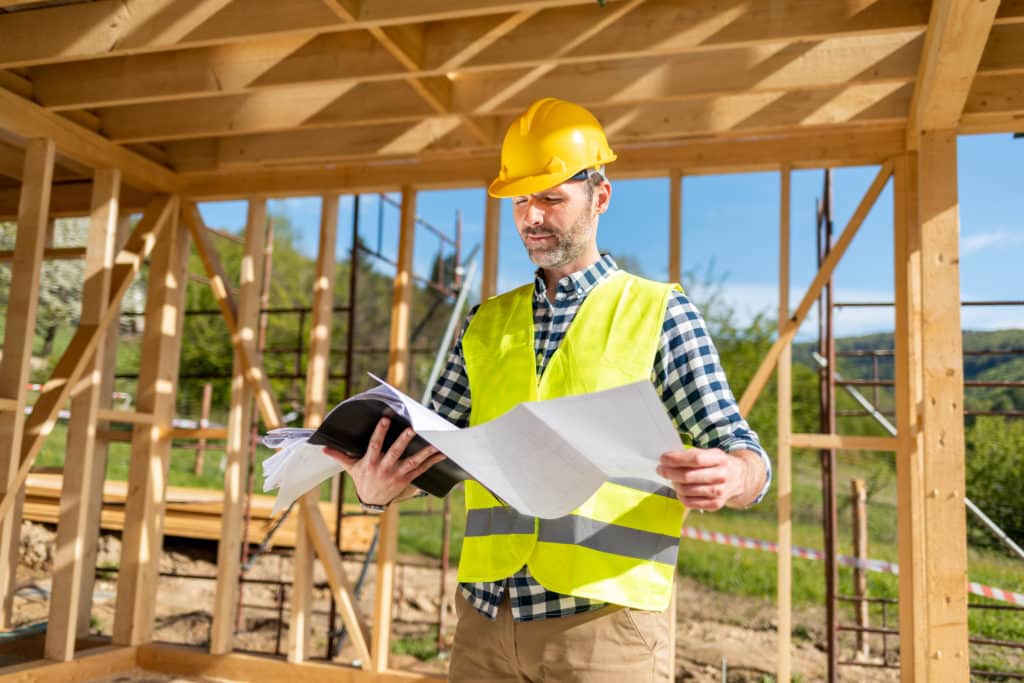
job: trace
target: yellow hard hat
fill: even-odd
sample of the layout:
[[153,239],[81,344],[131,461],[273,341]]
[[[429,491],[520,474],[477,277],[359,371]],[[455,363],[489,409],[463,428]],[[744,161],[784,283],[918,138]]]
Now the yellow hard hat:
[[599,167],[617,159],[610,147],[600,123],[589,111],[581,106],[555,98],[544,98],[535,102],[511,124],[505,136],[501,152],[501,168],[497,178],[493,180],[488,189],[490,195],[496,197],[512,197],[536,193],[558,185],[585,169]]

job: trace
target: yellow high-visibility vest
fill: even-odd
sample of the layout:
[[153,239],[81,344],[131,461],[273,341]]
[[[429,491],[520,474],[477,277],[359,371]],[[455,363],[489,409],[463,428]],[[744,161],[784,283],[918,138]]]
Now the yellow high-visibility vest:
[[[605,483],[588,501],[565,517],[547,521],[523,515],[503,504],[477,482],[466,482],[467,522],[458,575],[460,582],[493,581],[507,578],[526,565],[535,579],[546,588],[559,593],[646,610],[663,610],[670,602],[684,509],[671,488],[640,480],[615,480]],[[537,378],[532,303],[534,287],[530,284],[489,300],[478,309],[462,339],[471,397],[471,426],[494,419],[520,403],[594,392],[650,378],[671,291],[679,285],[656,283],[619,271],[591,290],[541,376]]]

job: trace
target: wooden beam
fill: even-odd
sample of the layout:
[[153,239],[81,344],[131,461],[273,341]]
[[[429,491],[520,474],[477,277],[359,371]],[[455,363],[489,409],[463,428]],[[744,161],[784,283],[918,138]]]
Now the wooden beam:
[[334,16],[320,0],[292,0],[285,11],[274,0],[201,0],[184,5],[170,5],[159,0],[100,0],[96,2],[40,9],[33,11],[0,15],[0,33],[8,37],[0,48],[0,68],[6,68],[171,49],[176,47],[242,40],[253,36],[298,33],[309,36],[321,30],[341,27]]
[[500,229],[502,204],[501,199],[486,195],[483,270],[481,285],[481,299],[485,300],[497,294],[499,253],[500,249]]
[[896,457],[898,550],[901,569],[899,577],[899,594],[905,606],[899,614],[901,682],[908,683],[926,678],[928,667],[927,637],[928,593],[926,566],[924,450],[919,407],[923,401],[921,339],[923,328],[921,289],[921,233],[918,218],[918,154],[912,151],[896,158],[894,165],[894,243],[895,315],[894,400],[898,447]]
[[[925,542],[925,608],[927,621],[923,625],[928,666],[925,679],[966,682],[969,678],[967,587],[964,580],[968,570],[967,555],[965,495],[965,458],[963,405],[963,367],[960,312],[959,244],[959,215],[957,181],[957,137],[955,131],[925,132],[919,145],[917,229],[920,233],[921,349],[922,390],[921,415],[923,447],[924,518],[910,521],[921,525]],[[918,592],[913,597],[920,600],[924,595]]]
[[30,140],[26,149],[14,255],[11,267],[11,280],[6,311],[2,355],[0,359],[0,398],[15,402],[15,410],[0,412],[0,494],[8,505],[8,514],[0,518],[0,628],[7,629],[14,627],[11,612],[16,581],[20,542],[22,485],[25,479],[19,477],[20,456],[25,438],[25,408],[27,404],[27,388],[36,322],[40,277],[48,217],[47,213],[56,147],[51,139]]
[[[216,591],[210,637],[210,654],[226,654],[233,649],[240,576],[244,503],[248,465],[251,455],[249,448],[254,392],[245,379],[246,367],[236,350],[232,378],[224,477],[223,520],[218,548]],[[266,245],[267,207],[265,198],[249,200],[244,250],[241,262],[236,334],[253,354],[248,358],[253,364],[261,365],[261,358],[256,342],[260,320],[260,295],[263,279],[263,253]]]
[[[91,198],[91,182],[74,182],[70,183],[56,183],[52,186],[49,215],[54,218],[67,217],[80,217],[89,215]],[[153,198],[153,194],[128,187],[122,187],[121,207],[122,213],[141,213]],[[19,195],[19,188],[0,189],[0,221],[16,220]]]
[[[310,428],[318,427],[325,414],[334,289],[336,273],[335,260],[339,197],[335,193],[322,196],[317,266],[313,295],[313,319],[311,324],[308,356],[304,424]],[[312,599],[312,579],[314,567],[313,541],[307,532],[307,516],[300,511],[296,520],[297,543],[293,564],[291,622],[289,627],[288,658],[289,662],[301,662],[307,660],[311,635]],[[304,495],[303,500],[315,506],[319,498],[319,488]]]
[[[106,331],[100,331],[95,350],[86,362],[81,381],[71,396],[71,416],[68,424],[59,518],[55,543],[53,575],[48,625],[44,651],[48,660],[67,661],[73,659],[80,620],[78,612],[84,602],[80,593],[84,573],[95,573],[95,566],[87,566],[86,539],[94,530],[87,526],[90,519],[89,508],[102,505],[102,488],[95,490],[93,473],[97,456],[96,429],[101,398],[105,339]],[[80,323],[98,326],[110,302],[110,288],[114,262],[117,253],[118,203],[120,172],[115,169],[97,169],[94,178],[93,208],[87,235],[88,243],[85,261]]]
[[213,656],[197,648],[168,645],[145,645],[138,648],[138,666],[144,670],[189,677],[202,677],[225,680],[266,681],[277,683],[299,680],[310,683],[409,683],[443,681],[446,677],[434,675],[400,671],[372,672],[321,662],[294,664],[270,657],[239,654]]
[[165,498],[171,443],[168,435],[174,415],[184,312],[187,264],[189,253],[189,232],[178,220],[177,202],[168,219],[168,229],[153,250],[147,283],[147,302],[136,401],[137,410],[155,415],[153,425],[134,427],[128,476],[129,494],[125,508],[125,520],[113,629],[113,643],[121,645],[138,645],[152,640],[160,559],[163,540]]
[[[615,164],[615,175],[620,178],[662,177],[672,168],[683,168],[687,175],[775,170],[783,163],[790,163],[795,168],[878,164],[905,149],[905,137],[900,126],[878,130],[853,128],[761,135],[747,139],[676,141],[614,146],[619,157]],[[210,200],[236,198],[254,194],[263,196],[308,195],[334,191],[355,193],[360,192],[394,191],[404,183],[425,189],[479,187],[481,181],[492,179],[499,162],[494,152],[478,156],[464,156],[459,158],[409,159],[398,165],[389,161],[336,164],[331,167],[297,167],[236,171],[229,173],[197,173],[184,176],[185,192],[193,199]]]
[[682,283],[682,202],[683,180],[682,173],[677,169],[672,169],[669,174],[669,225],[668,248],[668,278],[671,283]]
[[999,6],[999,2],[972,0],[935,0],[932,5],[919,71],[909,112],[907,131],[909,147],[916,148],[921,131],[955,129],[959,122]]
[[[78,260],[86,257],[86,249],[79,247],[67,247],[63,248],[44,248],[43,261],[54,260]],[[8,262],[12,261],[15,255],[14,250],[0,250],[0,262]]]
[[879,171],[845,228],[827,256],[792,317],[788,320],[744,391],[739,403],[741,414],[748,415],[770,376],[780,355],[786,346],[791,343],[804,319],[814,304],[824,284],[828,281],[852,240],[886,184],[891,174],[892,166],[888,160]]
[[149,190],[173,191],[177,185],[177,179],[172,171],[137,154],[127,150],[55,113],[47,111],[38,105],[5,89],[0,88],[0,128],[25,138],[45,137],[52,139],[63,154],[87,166],[120,168],[126,181],[138,187]]
[[281,413],[261,363],[256,360],[255,339],[246,337],[240,333],[235,306],[230,294],[228,281],[218,255],[209,238],[209,233],[196,206],[190,202],[183,207],[182,216],[193,237],[197,251],[210,279],[211,287],[228,329],[235,350],[245,370],[245,377],[255,393],[256,402],[267,429],[273,429],[282,425]]
[[1024,84],[1024,74],[979,75],[975,80],[968,98],[959,129],[988,132],[980,129],[993,122],[999,125],[1004,121],[1009,121],[1008,132],[1018,132],[1024,128],[1024,94],[1020,91]]
[[300,498],[300,508],[305,528],[324,567],[328,582],[339,608],[339,612],[356,649],[363,669],[376,670],[372,663],[373,659],[369,649],[370,632],[360,614],[355,596],[346,577],[340,557],[339,550],[331,537],[316,500],[307,495]]
[[49,683],[89,683],[93,681],[112,678],[133,671],[136,666],[136,649],[131,647],[103,646],[85,650],[76,658],[70,661],[57,663],[43,659],[0,668],[0,683],[27,683],[45,680]]
[[[413,262],[415,239],[416,205],[416,190],[405,186],[402,191],[399,244],[393,294],[389,349],[388,382],[400,389],[408,389],[410,372],[410,329],[413,283]],[[391,611],[393,596],[399,519],[397,506],[390,506],[381,518],[380,537],[377,560],[376,589],[374,602],[373,633],[371,651],[373,671],[382,672],[388,668],[390,649]]]
[[[112,326],[107,331],[100,349],[102,373],[100,382],[99,399],[100,410],[109,409],[113,400],[119,327]],[[86,531],[83,543],[84,567],[95,567],[101,526],[103,494],[96,495],[87,507]],[[102,434],[109,428],[109,423],[99,418],[96,424],[96,445],[92,472],[85,474],[92,478],[91,491],[104,492],[110,439]],[[82,572],[79,592],[80,600],[77,629],[80,638],[88,635],[91,625],[92,610],[95,581],[95,572]],[[122,209],[117,222],[116,250],[120,252],[132,230],[132,217]],[[120,308],[120,303],[110,304]]]
[[897,451],[897,440],[892,437],[880,437],[828,434],[806,433],[792,433],[790,440],[790,446],[794,448],[856,450],[881,451]]
[[[776,470],[778,535],[777,576],[777,641],[776,680],[781,681],[791,680],[792,610],[792,482],[791,440],[792,436],[792,346],[788,344],[781,350],[777,364],[777,427]],[[780,173],[778,322],[780,335],[784,332],[785,323],[790,317],[789,290],[790,284],[791,234],[791,170],[784,166]]]

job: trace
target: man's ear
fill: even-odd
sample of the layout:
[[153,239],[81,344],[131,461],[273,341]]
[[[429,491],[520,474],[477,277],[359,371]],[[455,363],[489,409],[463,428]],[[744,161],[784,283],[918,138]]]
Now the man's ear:
[[600,185],[595,188],[595,209],[598,214],[603,214],[609,207],[612,190],[611,185],[606,179]]

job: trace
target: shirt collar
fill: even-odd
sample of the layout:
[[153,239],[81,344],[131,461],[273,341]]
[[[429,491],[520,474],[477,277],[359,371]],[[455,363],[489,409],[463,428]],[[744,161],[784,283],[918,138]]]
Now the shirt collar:
[[[620,269],[610,254],[604,253],[598,261],[584,269],[572,273],[558,280],[555,301],[582,299],[596,286]],[[535,288],[534,297],[536,301],[546,299],[546,283],[543,277],[543,270],[539,267],[535,273]]]

